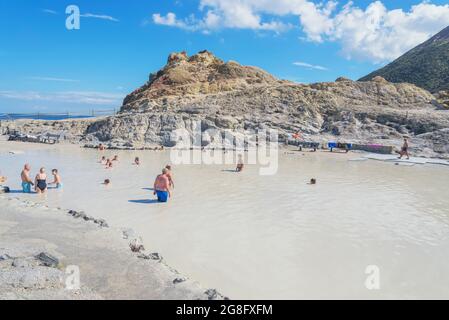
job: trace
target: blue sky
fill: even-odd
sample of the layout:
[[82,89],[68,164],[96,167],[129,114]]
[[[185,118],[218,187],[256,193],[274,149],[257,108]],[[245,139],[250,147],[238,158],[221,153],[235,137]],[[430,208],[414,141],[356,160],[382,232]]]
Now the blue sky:
[[[46,0],[40,1],[18,0],[0,2],[0,112],[86,112],[92,109],[118,108],[124,96],[146,82],[150,73],[164,66],[169,52],[186,50],[190,55],[206,48],[224,60],[234,60],[246,65],[256,65],[281,78],[304,83],[334,80],[340,76],[356,79],[383,65],[423,41],[449,24],[449,1],[414,1],[410,0],[354,1],[350,4],[346,1],[278,0],[137,0],[133,1],[77,0]],[[70,4],[78,5],[82,16],[79,30],[67,30],[65,9]]]

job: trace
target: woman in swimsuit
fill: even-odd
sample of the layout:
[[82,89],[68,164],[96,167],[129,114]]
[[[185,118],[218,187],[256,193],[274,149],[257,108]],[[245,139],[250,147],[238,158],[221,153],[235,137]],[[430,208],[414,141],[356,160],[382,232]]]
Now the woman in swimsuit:
[[45,168],[41,168],[39,172],[40,173],[36,175],[35,184],[35,190],[38,194],[45,193],[47,190],[47,181],[46,183],[47,176],[45,172]]

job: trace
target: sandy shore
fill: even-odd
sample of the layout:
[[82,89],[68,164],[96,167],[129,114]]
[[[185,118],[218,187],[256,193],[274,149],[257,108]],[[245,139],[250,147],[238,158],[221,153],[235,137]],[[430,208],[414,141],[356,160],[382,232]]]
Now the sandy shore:
[[[66,210],[44,206],[1,195],[0,200],[1,209],[0,222],[0,299],[201,299],[222,298],[213,290],[206,290],[197,283],[184,277],[169,267],[161,260],[152,260],[159,257],[148,252],[132,252],[129,245],[134,239],[133,232],[120,230],[108,227],[102,227],[92,221],[86,221],[81,217],[76,219]],[[67,288],[66,283],[69,279],[67,274],[74,267],[79,269],[80,288]],[[42,253],[46,256],[55,258],[55,263],[47,263],[38,257]]]

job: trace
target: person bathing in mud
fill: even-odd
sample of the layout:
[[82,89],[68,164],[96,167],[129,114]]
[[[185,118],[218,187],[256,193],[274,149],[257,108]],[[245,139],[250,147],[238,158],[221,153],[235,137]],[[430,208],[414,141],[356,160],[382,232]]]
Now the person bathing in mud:
[[104,151],[106,148],[105,147],[101,142],[98,147],[99,152],[100,151]]
[[400,154],[399,159],[403,159],[401,158],[405,155],[407,156],[407,160],[411,159],[410,158],[408,151],[409,147],[408,140],[409,139],[405,138],[404,139],[403,145],[399,154]]
[[45,168],[42,167],[39,172],[36,176],[35,181],[35,190],[38,194],[42,194],[46,193],[47,189],[47,176],[45,172]]
[[171,165],[166,165],[166,167],[164,167],[168,170],[167,172],[167,176],[169,180],[170,188],[174,189],[174,185],[172,169]]
[[107,166],[104,168],[108,169],[111,169],[113,166],[113,162],[109,159],[107,159],[106,162],[105,166]]
[[241,172],[243,170],[244,166],[243,158],[241,154],[239,154],[238,157],[237,167],[236,168],[236,172]]
[[139,157],[135,157],[134,164],[135,165],[139,166],[140,165],[140,161]]
[[52,182],[48,185],[54,185],[56,189],[61,189],[63,187],[61,178],[59,174],[57,169],[53,169],[52,172],[52,174],[54,178],[53,182]]
[[99,163],[105,165],[106,163],[106,157],[104,156],[102,156],[99,162],[101,162]]
[[3,182],[4,184],[7,180],[7,177],[3,176],[0,175],[0,186]]
[[159,202],[168,202],[169,197],[171,196],[170,187],[170,181],[167,175],[168,171],[169,170],[165,168],[162,170],[162,174],[158,175],[155,180],[154,185],[154,195],[156,195]]
[[35,185],[34,184],[30,177],[31,166],[29,164],[25,164],[24,167],[24,168],[21,173],[22,189],[24,194],[25,193],[31,193],[31,186]]
[[111,160],[114,161],[119,161],[118,156],[119,155],[115,155],[113,159]]

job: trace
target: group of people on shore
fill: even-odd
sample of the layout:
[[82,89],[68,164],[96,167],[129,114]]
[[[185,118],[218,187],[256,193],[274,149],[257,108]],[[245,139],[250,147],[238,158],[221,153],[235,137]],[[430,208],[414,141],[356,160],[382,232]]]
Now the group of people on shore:
[[38,194],[45,194],[47,191],[49,186],[54,186],[55,189],[61,189],[63,185],[62,182],[61,177],[57,169],[52,169],[53,181],[51,182],[47,182],[47,178],[46,169],[42,166],[39,171],[35,176],[34,181],[31,177],[31,167],[29,164],[25,164],[23,169],[21,173],[21,179],[22,183],[21,184],[23,193],[31,193],[34,186],[34,191]]

